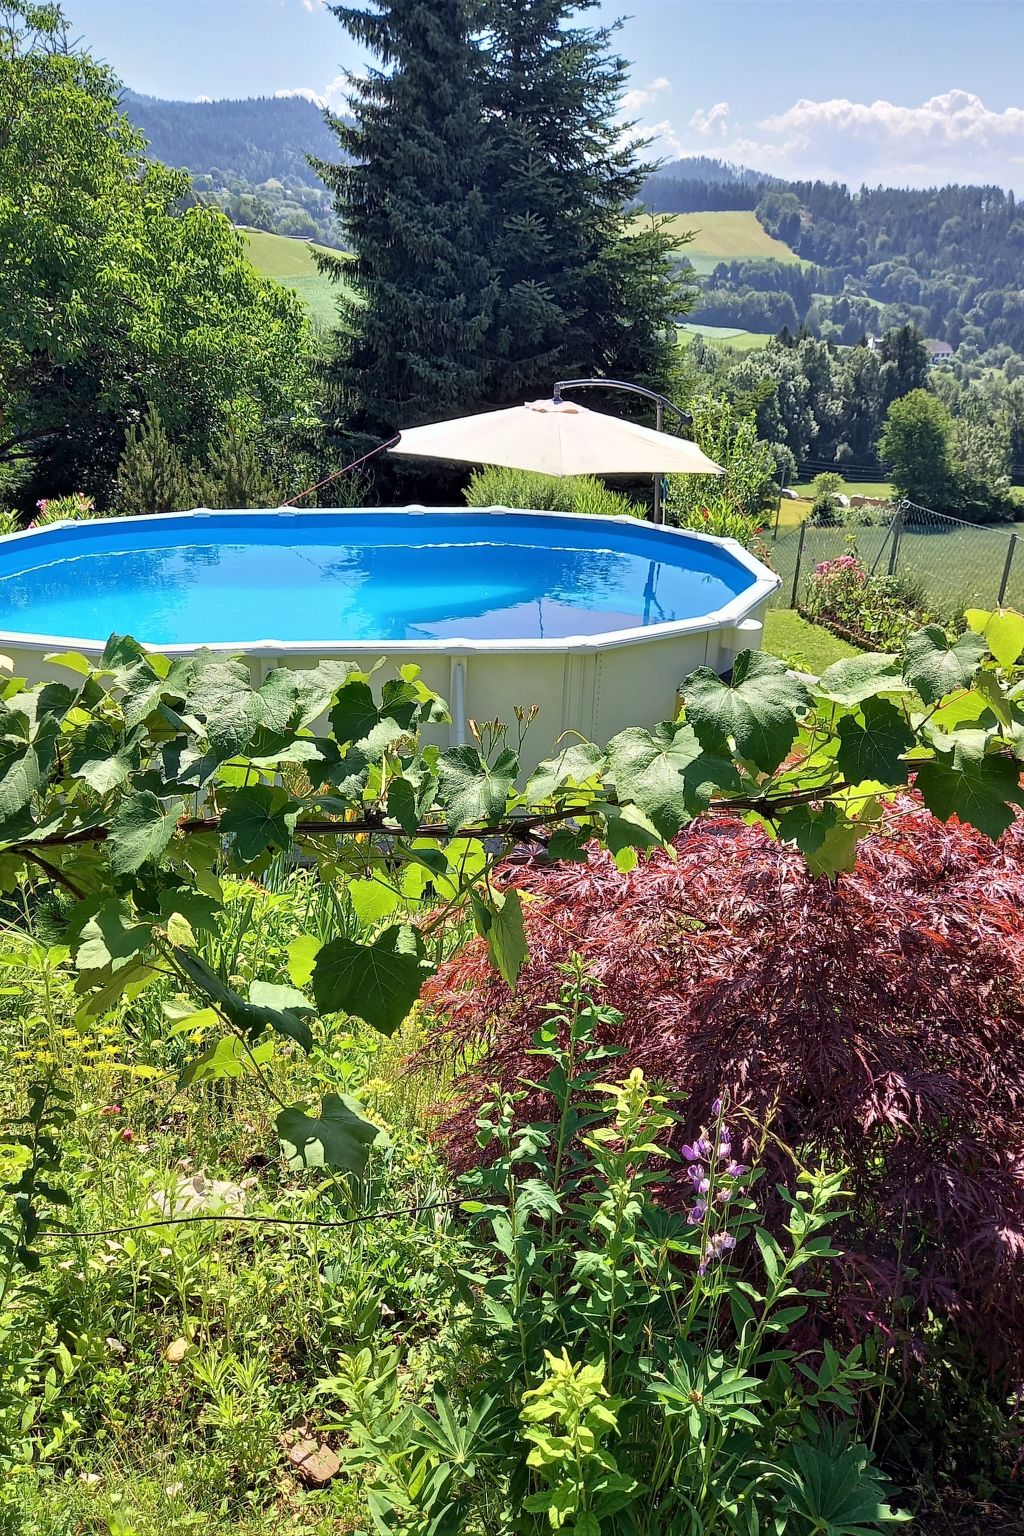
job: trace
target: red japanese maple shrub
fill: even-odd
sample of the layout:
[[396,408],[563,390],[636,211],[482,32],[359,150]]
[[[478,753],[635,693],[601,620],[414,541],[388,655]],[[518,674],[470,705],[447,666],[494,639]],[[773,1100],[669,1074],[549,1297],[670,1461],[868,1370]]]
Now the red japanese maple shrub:
[[[850,1169],[851,1215],[836,1237],[845,1257],[831,1280],[831,1301],[855,1332],[874,1322],[912,1344],[931,1317],[957,1329],[1004,1367],[1024,1364],[1024,818],[1019,817],[997,846],[967,826],[940,824],[908,794],[861,845],[857,869],[834,884],[809,876],[798,853],[735,819],[705,819],[676,840],[676,861],[658,852],[624,875],[602,851],[587,863],[509,869],[504,877],[534,898],[525,902],[530,958],[513,993],[495,977],[478,942],[447,963],[428,990],[437,1023],[427,1047],[474,1063],[459,1080],[461,1099],[444,1109],[439,1133],[458,1165],[474,1157],[474,1110],[490,1082],[531,1078],[530,1037],[563,981],[557,967],[577,951],[621,1015],[622,1073],[634,1066],[685,1096],[677,1143],[693,1138],[720,1093],[804,1157],[819,1154]],[[762,1194],[792,1171],[782,1150],[767,1140]]]

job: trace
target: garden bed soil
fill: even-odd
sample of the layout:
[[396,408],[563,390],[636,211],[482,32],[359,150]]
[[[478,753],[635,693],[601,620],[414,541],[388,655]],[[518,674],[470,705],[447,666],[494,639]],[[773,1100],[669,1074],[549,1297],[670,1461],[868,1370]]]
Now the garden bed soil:
[[822,615],[813,614],[805,607],[797,605],[797,612],[807,621],[825,628],[838,637],[863,650],[874,652],[879,652],[882,648],[874,641],[861,632]]

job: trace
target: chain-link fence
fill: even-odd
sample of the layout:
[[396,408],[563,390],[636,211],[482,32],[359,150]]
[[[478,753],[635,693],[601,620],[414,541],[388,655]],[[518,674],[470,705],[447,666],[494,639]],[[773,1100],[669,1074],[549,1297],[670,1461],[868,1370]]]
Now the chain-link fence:
[[1024,536],[1008,529],[969,524],[906,501],[887,508],[855,509],[838,514],[835,526],[818,526],[806,521],[796,527],[781,528],[766,539],[770,561],[783,580],[773,604],[780,607],[801,606],[817,564],[853,553],[873,575],[897,575],[912,582],[915,593],[920,591],[920,605],[941,619],[951,618],[968,607],[1009,606],[1024,610]]

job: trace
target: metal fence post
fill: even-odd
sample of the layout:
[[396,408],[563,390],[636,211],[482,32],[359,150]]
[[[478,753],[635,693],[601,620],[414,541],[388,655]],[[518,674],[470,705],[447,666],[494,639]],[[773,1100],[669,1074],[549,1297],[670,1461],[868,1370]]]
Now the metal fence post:
[[901,505],[897,512],[892,525],[892,540],[887,571],[889,577],[894,575],[896,567],[900,542],[902,525],[905,514],[905,508]]
[[1016,534],[1010,534],[1009,543],[998,594],[997,603],[999,607],[1003,606],[1018,537]]
[[806,519],[800,523],[791,596],[790,607],[795,609],[797,605],[798,587],[806,529]]

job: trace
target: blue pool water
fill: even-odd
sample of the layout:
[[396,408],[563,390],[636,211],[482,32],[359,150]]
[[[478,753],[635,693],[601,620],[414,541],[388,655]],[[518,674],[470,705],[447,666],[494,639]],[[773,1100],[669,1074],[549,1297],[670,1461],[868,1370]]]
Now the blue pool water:
[[723,548],[641,524],[468,511],[338,513],[218,513],[82,524],[0,544],[0,630],[102,642],[112,631],[128,633],[153,646],[280,639],[284,641],[562,639],[695,618],[717,611],[754,583],[754,575]]

